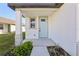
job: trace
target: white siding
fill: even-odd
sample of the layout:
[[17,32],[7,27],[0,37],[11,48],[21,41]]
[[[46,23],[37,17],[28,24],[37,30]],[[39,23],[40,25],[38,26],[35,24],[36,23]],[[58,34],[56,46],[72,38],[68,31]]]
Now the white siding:
[[[52,27],[50,28],[51,29],[51,31],[50,31],[52,35],[51,35],[52,40],[54,40],[56,43],[66,50],[67,52],[69,52],[71,55],[76,55],[76,4],[64,4],[61,8],[60,10],[58,10],[58,12],[56,12],[57,13],[52,16],[52,21],[51,22],[53,22],[51,23],[52,25],[51,25]],[[52,29],[51,29],[52,28]]]

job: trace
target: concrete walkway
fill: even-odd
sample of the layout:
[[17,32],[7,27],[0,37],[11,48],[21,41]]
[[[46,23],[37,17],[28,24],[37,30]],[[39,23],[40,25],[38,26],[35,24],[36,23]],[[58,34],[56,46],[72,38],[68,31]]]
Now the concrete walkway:
[[31,40],[27,39],[29,40],[24,40],[23,43],[27,41],[32,41],[33,43],[33,47],[32,51],[31,56],[49,56],[49,53],[47,49],[47,46],[55,46],[56,44],[52,41],[54,40],[43,38],[45,39],[29,39]]
[[32,51],[31,56],[49,56],[49,55],[48,51],[46,47],[34,47]]

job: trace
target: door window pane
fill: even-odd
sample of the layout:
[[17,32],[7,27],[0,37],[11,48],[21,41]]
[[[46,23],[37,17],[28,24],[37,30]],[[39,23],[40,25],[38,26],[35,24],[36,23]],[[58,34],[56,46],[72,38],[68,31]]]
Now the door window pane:
[[31,23],[31,28],[35,28],[35,23]]
[[41,22],[45,22],[45,19],[41,19]]

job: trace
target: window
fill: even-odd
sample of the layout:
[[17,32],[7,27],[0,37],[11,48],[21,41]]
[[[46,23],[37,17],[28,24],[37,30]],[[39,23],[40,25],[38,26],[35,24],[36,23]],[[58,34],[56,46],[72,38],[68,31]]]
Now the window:
[[31,18],[30,21],[30,28],[35,28],[35,18]]
[[0,24],[0,29],[3,29],[3,24]]
[[42,22],[45,22],[45,19],[41,19]]

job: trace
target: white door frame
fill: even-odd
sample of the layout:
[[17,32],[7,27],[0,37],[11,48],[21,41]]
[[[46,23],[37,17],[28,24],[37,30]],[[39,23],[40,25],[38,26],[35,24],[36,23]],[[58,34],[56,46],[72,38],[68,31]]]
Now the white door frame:
[[[39,16],[39,32],[38,30],[39,34],[38,33],[39,37],[40,38],[48,38],[48,17],[46,16]],[[42,18],[45,19],[47,19],[47,37],[40,37],[40,21]]]

